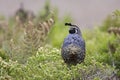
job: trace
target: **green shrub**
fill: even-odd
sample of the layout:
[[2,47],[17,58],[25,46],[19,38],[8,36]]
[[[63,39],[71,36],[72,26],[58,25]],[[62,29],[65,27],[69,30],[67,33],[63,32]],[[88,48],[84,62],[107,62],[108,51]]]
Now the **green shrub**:
[[[99,28],[92,30],[82,30],[83,36],[85,40],[86,44],[86,55],[84,63],[69,67],[65,64],[61,57],[60,48],[64,39],[68,34],[68,29],[69,27],[64,26],[64,23],[73,21],[72,20],[70,16],[71,15],[64,16],[63,19],[58,19],[58,12],[56,8],[55,10],[55,14],[53,15],[55,20],[55,25],[54,25],[49,33],[46,43],[47,44],[52,45],[50,46],[44,46],[39,48],[40,43],[38,42],[42,42],[38,39],[40,36],[38,33],[35,37],[34,33],[31,40],[30,39],[29,34],[28,36],[29,38],[26,38],[27,40],[23,42],[28,43],[27,48],[26,50],[22,42],[23,38],[25,40],[23,35],[25,30],[26,29],[22,28],[24,24],[19,25],[18,26],[12,17],[9,21],[8,24],[10,27],[4,31],[1,32],[0,35],[5,35],[5,41],[4,39],[1,45],[2,47],[0,50],[0,80],[6,80],[4,79],[11,80],[79,80],[77,79],[84,80],[106,80],[112,76],[117,69],[118,71],[118,76],[120,73],[120,53],[120,38],[115,36],[114,34],[109,34],[105,31],[107,31],[109,27],[120,27],[120,11],[118,11],[118,10],[114,12],[114,17],[110,16],[103,24],[101,28],[103,30],[102,32]],[[39,15],[40,16],[36,18],[36,20],[35,24],[39,23],[39,20],[43,21],[48,19],[52,14],[50,12],[50,6],[49,2],[47,2],[44,8],[43,13]],[[18,63],[21,61],[25,61],[23,60],[28,61],[23,64]],[[32,33],[31,31],[35,32],[36,28],[35,28],[28,32]],[[30,29],[30,25],[28,25],[29,27]],[[111,49],[116,49],[114,50]],[[35,54],[33,55],[30,54]]]
[[113,71],[115,69],[107,65],[103,65],[103,64],[98,62],[92,57],[90,57],[89,53],[86,57],[85,62],[76,66],[67,67],[67,66],[63,61],[61,57],[60,50],[53,48],[49,46],[44,46],[46,47],[41,47],[35,56],[30,57],[27,63],[25,64],[18,64],[17,62],[13,62],[11,61],[7,62],[3,61],[0,57],[1,65],[0,63],[1,73],[1,79],[8,77],[8,78],[16,80],[44,80],[42,79],[49,80],[68,80],[72,79],[74,80],[78,79],[91,80],[98,78],[99,79],[105,80],[111,76]]
[[66,22],[71,22],[72,20],[70,16],[68,15],[69,16],[64,16],[63,20],[59,20],[55,21],[55,23],[48,36],[47,42],[54,47],[60,48],[64,39],[68,34],[68,29],[70,28],[64,25]]
[[102,31],[106,31],[111,27],[120,27],[120,10],[117,10],[113,12],[114,13],[107,16],[107,17],[100,28]]

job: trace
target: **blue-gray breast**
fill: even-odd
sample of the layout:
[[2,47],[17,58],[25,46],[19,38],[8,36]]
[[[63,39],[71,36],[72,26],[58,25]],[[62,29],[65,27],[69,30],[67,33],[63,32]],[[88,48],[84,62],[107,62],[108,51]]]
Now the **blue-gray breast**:
[[61,55],[65,63],[69,65],[75,65],[79,63],[79,64],[83,62],[85,57],[85,51],[86,53],[85,48],[85,41],[83,40],[81,32],[78,26],[74,25],[70,23],[65,23],[66,26],[70,26],[69,33],[69,34],[64,40],[61,50]]

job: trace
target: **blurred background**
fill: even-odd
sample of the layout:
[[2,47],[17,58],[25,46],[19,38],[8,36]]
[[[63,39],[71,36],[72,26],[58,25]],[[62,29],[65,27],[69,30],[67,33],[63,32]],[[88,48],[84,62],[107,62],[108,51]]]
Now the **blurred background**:
[[[51,5],[58,8],[59,12],[59,17],[60,19],[63,15],[67,14],[67,15],[69,14],[72,18],[74,23],[79,24],[83,29],[83,27],[86,28],[91,28],[97,25],[100,25],[106,17],[108,15],[114,11],[114,10],[119,9],[120,9],[120,0],[96,0],[98,1],[94,0],[89,1],[87,0],[80,0],[76,1],[72,0],[62,0],[58,1],[54,0],[50,0]],[[39,14],[38,13],[43,7],[45,3],[45,0],[35,0],[37,1],[29,0],[0,0],[0,14],[4,15],[7,18],[14,15],[14,14],[19,7],[20,9],[20,4],[22,3],[24,4],[24,8],[27,10],[33,11],[35,14]]]
[[[0,80],[32,80],[30,79],[37,80],[58,80],[59,77],[62,80],[120,80],[120,0],[0,0]],[[84,64],[80,64],[69,69],[63,61],[61,57],[61,47],[63,43],[64,39],[69,33],[69,27],[64,25],[66,22],[70,22],[80,27],[82,34],[83,39],[85,40],[86,46],[86,57],[84,61]]]

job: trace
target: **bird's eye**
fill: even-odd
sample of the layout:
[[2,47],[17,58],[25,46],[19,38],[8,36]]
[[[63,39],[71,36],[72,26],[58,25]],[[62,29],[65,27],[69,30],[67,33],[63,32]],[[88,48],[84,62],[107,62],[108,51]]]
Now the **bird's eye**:
[[74,33],[78,33],[78,31],[75,27],[74,29],[73,27]]
[[71,28],[69,31],[70,34],[78,33],[78,30],[75,28]]
[[70,34],[74,34],[75,32],[75,30],[71,29],[69,31]]

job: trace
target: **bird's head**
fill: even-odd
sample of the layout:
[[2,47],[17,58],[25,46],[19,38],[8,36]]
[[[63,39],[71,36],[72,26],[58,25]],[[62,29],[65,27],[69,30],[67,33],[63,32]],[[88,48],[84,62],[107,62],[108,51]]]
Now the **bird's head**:
[[70,23],[65,23],[65,26],[71,26],[69,30],[69,34],[77,34],[81,36],[82,36],[81,33],[81,32],[78,26],[74,25]]

